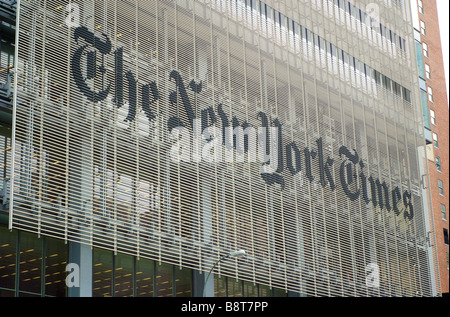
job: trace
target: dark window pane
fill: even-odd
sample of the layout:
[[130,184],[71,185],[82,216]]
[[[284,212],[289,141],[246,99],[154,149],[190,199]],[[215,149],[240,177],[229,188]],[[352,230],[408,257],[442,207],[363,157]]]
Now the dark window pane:
[[176,296],[179,297],[188,297],[192,296],[192,271],[189,269],[183,268],[181,269],[177,267],[175,269],[175,278]]
[[162,263],[161,265],[157,265],[156,268],[157,273],[156,274],[156,278],[157,296],[160,297],[172,297],[173,295],[173,266],[171,265]]
[[17,233],[16,231],[10,232],[7,228],[0,227],[0,238],[1,236],[0,245],[0,288],[15,289],[16,263]]
[[154,262],[151,260],[143,259],[136,260],[136,297],[154,297],[154,285],[153,281],[154,277]]
[[247,297],[258,297],[258,290],[257,286],[250,282],[244,281],[244,296]]
[[67,246],[63,240],[48,238],[46,240],[45,274],[45,295],[60,297],[66,297],[66,286],[65,279],[67,275],[65,270],[67,263],[68,252],[67,251]]
[[11,290],[6,290],[0,289],[0,298],[5,297],[13,297],[15,296],[15,292]]
[[22,291],[41,294],[42,272],[43,239],[39,239],[36,235],[24,232],[20,232],[20,250],[19,269],[20,273],[19,278],[19,290]]
[[285,290],[274,288],[273,291],[273,296],[276,297],[287,297],[287,294]]
[[41,295],[37,294],[28,293],[20,292],[19,293],[19,297],[41,297]]
[[112,296],[112,281],[113,259],[113,253],[110,251],[99,249],[94,249],[93,254],[93,289],[92,291],[93,297],[108,297]]
[[269,286],[263,285],[259,285],[259,297],[271,297],[272,295],[272,291]]
[[240,281],[236,281],[236,279],[232,278],[228,278],[228,291],[229,297],[243,297],[242,290],[242,282]]
[[224,276],[219,277],[218,275],[215,275],[214,278],[215,297],[227,297],[227,290],[226,281],[226,277]]
[[128,297],[133,296],[133,278],[134,264],[134,260],[133,256],[121,254],[117,254],[115,258],[115,266],[114,273],[115,271],[114,286],[114,297]]

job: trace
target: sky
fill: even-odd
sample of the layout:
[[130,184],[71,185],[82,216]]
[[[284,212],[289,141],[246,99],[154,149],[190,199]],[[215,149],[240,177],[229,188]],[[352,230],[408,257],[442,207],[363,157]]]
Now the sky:
[[440,26],[440,30],[443,54],[445,71],[446,82],[447,92],[447,101],[449,98],[449,38],[450,34],[449,29],[449,6],[450,0],[437,0],[438,13],[438,17]]

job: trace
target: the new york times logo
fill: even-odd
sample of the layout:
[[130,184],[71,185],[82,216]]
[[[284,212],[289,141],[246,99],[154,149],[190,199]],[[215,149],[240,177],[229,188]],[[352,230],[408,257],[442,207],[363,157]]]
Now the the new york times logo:
[[[366,166],[355,149],[351,150],[342,145],[338,151],[341,161],[338,167],[339,175],[339,182],[334,178],[333,168],[336,163],[335,159],[326,155],[325,146],[321,137],[317,139],[313,148],[301,148],[293,141],[286,144],[284,140],[283,125],[278,118],[272,118],[262,111],[255,114],[260,123],[259,127],[252,127],[248,122],[226,112],[222,104],[207,107],[199,111],[199,118],[194,110],[193,100],[203,91],[202,82],[186,81],[177,70],[171,70],[168,80],[172,85],[168,98],[172,107],[180,107],[180,112],[184,112],[184,116],[173,116],[167,119],[167,128],[174,142],[170,153],[172,161],[201,162],[261,162],[260,174],[263,181],[268,185],[279,185],[282,189],[286,187],[284,173],[289,173],[294,176],[302,172],[310,182],[316,182],[335,191],[339,184],[343,191],[352,201],[362,199],[366,204],[393,212],[397,215],[403,214],[405,218],[413,219],[412,194],[407,190],[401,190],[398,186],[391,190],[387,183],[372,176],[366,174]],[[74,29],[73,36],[75,41],[79,46],[71,58],[71,70],[76,86],[90,102],[98,103],[106,99],[114,86],[114,103],[117,108],[125,106],[124,89],[127,89],[128,113],[124,121],[133,122],[138,111],[143,111],[150,122],[157,118],[152,109],[161,96],[156,80],[144,83],[138,82],[133,72],[124,68],[123,48],[119,47],[114,52],[109,37],[105,34],[97,35],[83,26],[79,26]],[[104,64],[104,56],[110,54],[114,56],[113,76],[106,76],[107,70]],[[104,83],[101,90],[95,91],[89,81],[99,76]],[[318,175],[314,175],[313,170],[319,170]],[[110,77],[115,79],[111,82],[107,82]],[[183,122],[182,117],[188,119]]]

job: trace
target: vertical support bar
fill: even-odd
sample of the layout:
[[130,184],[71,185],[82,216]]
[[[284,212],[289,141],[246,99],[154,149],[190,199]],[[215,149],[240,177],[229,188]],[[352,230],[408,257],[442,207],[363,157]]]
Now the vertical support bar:
[[68,297],[92,297],[92,275],[93,259],[92,250],[89,245],[82,244],[74,242],[69,242],[69,263],[76,263],[79,267],[79,287],[72,287],[68,288]]
[[211,273],[208,280],[207,279],[208,274],[204,272],[193,270],[193,297],[214,297],[214,275],[215,274]]

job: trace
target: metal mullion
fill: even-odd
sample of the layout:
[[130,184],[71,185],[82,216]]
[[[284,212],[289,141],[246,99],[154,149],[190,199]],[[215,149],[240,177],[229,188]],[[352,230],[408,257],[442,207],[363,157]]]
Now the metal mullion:
[[[157,182],[159,190],[159,197],[163,196],[161,194],[163,190],[161,175],[162,168],[161,167],[161,158],[160,141],[157,144],[157,151],[158,155],[157,164]],[[158,25],[159,27],[159,13],[160,15],[159,0],[156,3],[156,16],[155,20],[157,33],[156,36],[156,48],[159,49],[159,40],[160,36],[159,35],[160,31]],[[157,218],[157,226],[158,230],[161,230],[161,220],[162,216],[161,207],[161,200],[159,200],[159,207],[156,213],[158,217]],[[167,19],[167,13],[165,9],[162,10],[163,20],[163,33],[168,32]],[[158,261],[161,262],[161,239],[159,234],[157,238],[158,240]],[[166,62],[168,61],[167,50],[163,52],[165,57],[164,61]],[[159,78],[159,67],[156,67],[156,72],[158,80]],[[155,284],[154,294],[156,294],[156,280],[154,280],[154,286]],[[167,39],[169,34],[164,34],[167,35],[163,38]],[[160,104],[158,100],[158,111]],[[156,57],[158,59],[159,52]],[[165,48],[167,47],[165,44]]]
[[[132,208],[130,216],[131,226],[136,226],[136,256],[139,257],[140,249],[140,231],[136,223],[138,212],[137,208],[138,204],[138,185],[140,190],[140,155],[140,148],[139,150],[140,142],[140,138],[139,133],[136,133],[136,171],[136,175],[134,180],[132,180]],[[139,8],[138,1],[136,0],[136,54],[136,59],[138,62],[139,50]],[[139,80],[139,62],[136,66],[137,79]],[[133,228],[131,230],[133,233]]]
[[[229,98],[227,98],[229,105],[228,105],[230,117],[232,118],[232,102],[231,93],[232,89],[231,84],[231,61],[230,38],[230,31],[231,30],[227,29],[226,33],[227,49],[226,47],[227,53],[227,69],[228,81],[227,86],[228,84],[228,90]],[[234,249],[238,248],[236,244],[237,243],[236,218],[236,201],[235,186],[232,186],[232,206],[233,222],[234,232],[233,239],[232,243],[234,243]],[[233,184],[235,184],[234,168],[231,173],[232,175]],[[229,15],[226,15],[227,25],[231,21]],[[237,261],[235,266],[236,272],[235,276],[238,277]]]
[[[386,234],[386,222],[387,221],[383,221],[382,227],[383,233],[382,231],[384,241],[385,243],[385,250],[386,259],[389,264],[391,256],[391,255],[389,251],[388,242],[388,238]],[[374,130],[375,144],[378,150],[379,143],[378,140],[377,120],[377,116],[374,108],[372,108],[372,113],[374,126]],[[387,273],[386,273],[388,281],[389,290],[389,294],[392,294],[391,286],[393,277],[392,276],[392,272],[388,266],[387,268]],[[380,161],[380,159],[379,152],[377,149],[376,153],[377,159],[378,165]],[[372,209],[375,213],[377,211],[373,210],[378,207],[373,206]],[[370,164],[368,161],[368,165],[370,168]],[[383,96],[385,96],[384,93]],[[384,220],[384,216],[383,219]]]
[[[243,38],[242,42],[244,51],[243,53],[244,75],[244,85],[245,103],[246,121],[249,122],[249,118],[248,111],[249,107],[248,92],[248,86],[247,63],[247,53],[245,37],[246,37],[246,29],[243,25],[242,30],[243,34]],[[253,214],[254,212],[252,208],[253,205],[252,194],[251,165],[249,161],[247,164],[248,168],[248,183],[249,193],[248,193],[250,212],[250,247],[253,252],[255,251],[254,234],[254,227]],[[254,258],[251,262],[252,271],[251,269],[253,284],[256,280],[255,271],[255,263]],[[246,164],[245,161],[245,148],[244,151],[244,164]],[[257,37],[259,40],[259,35]],[[246,141],[242,140],[244,143]],[[245,144],[242,145],[245,147]]]
[[[277,85],[278,80],[277,65],[277,60],[275,56],[277,46],[275,40],[272,43],[273,50],[272,59],[273,66],[274,86],[275,96],[274,101],[275,99],[275,106],[276,118],[279,114],[278,109],[278,105],[279,99]],[[286,247],[284,222],[283,201],[283,195],[281,192],[280,199],[280,213],[281,219],[280,221],[281,233],[280,233],[283,241],[282,243],[284,262],[287,260],[286,255]],[[276,32],[279,37],[280,46],[283,46],[282,26],[279,23],[279,31]],[[284,268],[284,280],[285,290],[287,287],[287,272]],[[280,5],[282,4],[278,3],[280,7]],[[281,24],[281,18],[280,21]],[[283,146],[283,144],[280,145]],[[275,246],[276,248],[276,243]]]

